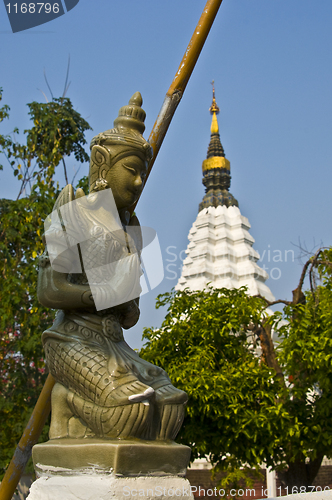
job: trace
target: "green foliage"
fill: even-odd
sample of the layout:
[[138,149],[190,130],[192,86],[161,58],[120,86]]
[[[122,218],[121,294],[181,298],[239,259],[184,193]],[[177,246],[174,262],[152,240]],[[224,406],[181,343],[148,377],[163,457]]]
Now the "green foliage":
[[83,176],[78,182],[76,187],[79,188],[83,189],[83,190],[86,195],[89,191],[89,180],[88,176]]
[[89,162],[89,157],[82,146],[86,143],[84,132],[91,128],[88,124],[73,107],[69,98],[54,98],[51,102],[44,104],[33,102],[28,104],[29,112],[34,124],[31,130],[26,130],[27,136],[27,146],[30,151],[34,151],[36,157],[40,163],[46,166],[52,165],[57,166],[63,157],[73,153],[77,161],[82,162]]
[[[4,105],[0,107],[0,124],[4,119],[9,118],[9,109],[10,109],[8,105]],[[0,86],[0,103],[2,100],[2,89]],[[0,170],[3,170],[3,166],[1,164],[0,166]]]
[[[35,256],[42,251],[41,233],[42,229],[42,221],[38,214],[39,210],[51,210],[53,204],[48,200],[39,198],[33,202],[30,197],[19,200],[0,200],[0,271],[2,276],[0,291],[1,296],[0,313],[0,378],[1,382],[0,395],[0,417],[1,421],[0,432],[1,447],[0,456],[0,472],[4,470],[12,457],[15,446],[22,434],[46,378],[42,347],[40,337],[43,330],[52,322],[54,314],[38,304],[36,293],[37,269]],[[42,436],[47,432],[46,427]]]
[[326,259],[327,265],[320,263],[319,267],[323,284],[310,292],[306,292],[306,303],[286,306],[284,312],[288,323],[279,329],[283,339],[280,351],[280,362],[284,368],[284,372],[290,382],[289,389],[290,398],[288,404],[298,419],[298,430],[292,442],[296,445],[296,453],[308,456],[315,456],[320,453],[331,456],[332,452],[332,314],[331,305],[332,301],[331,274],[332,252],[328,250],[322,254],[320,262]]
[[[230,478],[237,479],[239,467],[257,468],[262,464],[290,474],[282,476],[286,483],[295,479],[289,479],[294,465],[302,464],[306,470],[305,484],[310,484],[324,455],[332,455],[332,326],[331,249],[321,254],[315,265],[324,284],[307,293],[305,304],[287,303],[284,312],[285,321],[281,321],[281,312],[266,318],[266,299],[247,296],[246,290],[210,289],[203,291],[172,292],[158,297],[156,306],[168,305],[168,312],[160,329],[144,329],[143,338],[147,341],[140,355],[149,361],[163,367],[168,373],[175,386],[187,392],[189,399],[186,417],[177,440],[192,447],[192,458],[209,456],[215,472],[228,471],[224,484],[229,484]],[[261,342],[263,330],[267,336],[271,328],[283,338],[276,348],[270,355]],[[262,356],[256,348],[256,344],[262,348]]]
[[[148,342],[139,355],[161,366],[166,370],[175,386],[186,391],[189,397],[187,413],[178,441],[191,445],[193,450],[193,458],[209,455],[214,464],[237,467],[246,462],[253,466],[262,463],[269,450],[270,443],[266,438],[270,435],[272,427],[277,430],[283,423],[280,417],[280,397],[283,389],[273,370],[262,364],[247,341],[246,325],[259,321],[265,305],[261,299],[247,296],[246,290],[212,289],[205,291],[189,291],[172,293],[159,297],[157,306],[169,304],[169,311],[160,330],[144,329],[144,337]],[[249,447],[245,444],[249,439],[257,445]]]
[[[27,143],[21,144],[8,135],[0,135],[0,152],[6,156],[15,176],[21,181],[20,193],[17,200],[0,199],[0,272],[1,276],[0,293],[0,432],[0,479],[8,465],[40,393],[46,377],[43,350],[41,342],[41,334],[53,321],[55,312],[41,306],[37,300],[38,256],[43,252],[44,246],[42,240],[44,218],[51,212],[58,193],[53,177],[56,166],[73,152],[77,160],[82,162],[88,159],[83,147],[85,143],[84,132],[90,127],[73,108],[69,99],[55,99],[47,104],[32,103],[29,106],[33,127],[25,131]],[[8,118],[9,106],[3,106],[0,110],[0,122]],[[49,426],[45,426],[41,440],[46,440]],[[29,188],[30,193],[25,197],[19,198]]]
[[[10,135],[0,135],[0,152],[6,157],[15,177],[22,182],[18,198],[37,183],[42,183],[51,188],[55,168],[62,162],[67,183],[68,182],[65,157],[74,154],[75,159],[82,163],[89,161],[89,158],[83,147],[86,143],[84,132],[92,128],[88,124],[73,107],[69,98],[54,99],[46,104],[34,102],[28,104],[30,116],[33,122],[33,128],[23,131],[26,136],[26,144],[20,144]],[[8,117],[9,107],[5,105],[0,113],[0,122]],[[20,131],[14,128],[14,138]],[[2,96],[0,88],[0,101]],[[1,170],[4,165],[0,165]]]
[[[240,468],[229,469],[227,474],[221,477],[219,483],[222,488],[230,495],[230,490],[233,489],[237,490],[241,489],[245,484],[245,487],[250,489],[253,488],[255,478],[257,481],[264,482],[264,476],[259,468],[252,469],[246,465],[245,465]],[[219,470],[217,465],[212,471],[212,479],[217,479],[217,475]],[[232,496],[235,500],[242,497],[236,497]]]

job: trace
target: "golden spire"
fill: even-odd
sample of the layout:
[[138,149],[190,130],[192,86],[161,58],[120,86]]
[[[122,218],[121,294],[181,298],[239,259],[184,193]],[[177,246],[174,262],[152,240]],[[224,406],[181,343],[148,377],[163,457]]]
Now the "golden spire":
[[219,133],[219,129],[218,125],[217,116],[215,115],[219,114],[220,109],[219,108],[216,102],[215,95],[214,80],[211,82],[213,90],[213,95],[212,104],[209,110],[212,115],[211,129],[211,133],[213,134],[215,133]]
[[212,81],[213,95],[212,104],[209,110],[212,115],[211,133],[210,142],[208,147],[207,156],[202,165],[203,177],[202,181],[206,192],[199,206],[199,210],[213,206],[238,206],[238,202],[229,191],[231,178],[230,171],[230,163],[225,157],[224,151],[220,139],[217,115],[220,111],[216,102],[215,95],[214,81]]

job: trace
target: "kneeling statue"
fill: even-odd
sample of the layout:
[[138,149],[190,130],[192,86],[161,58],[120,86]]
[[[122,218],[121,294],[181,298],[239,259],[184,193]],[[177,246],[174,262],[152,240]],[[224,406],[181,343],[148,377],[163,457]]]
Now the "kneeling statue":
[[52,395],[52,413],[49,439],[93,437],[156,440],[174,440],[182,424],[187,395],[174,387],[165,371],[140,358],[123,339],[123,328],[128,329],[137,323],[139,316],[139,256],[143,245],[137,216],[130,216],[129,210],[139,198],[152,154],[150,144],[143,138],[145,114],[141,96],[137,91],[130,100],[128,105],[121,108],[113,128],[97,135],[92,139],[89,178],[89,196],[79,189],[75,193],[71,185],[64,187],[57,200],[44,236],[48,247],[40,259],[38,286],[38,298],[44,306],[59,309],[53,325],[42,336],[49,371],[56,380]]

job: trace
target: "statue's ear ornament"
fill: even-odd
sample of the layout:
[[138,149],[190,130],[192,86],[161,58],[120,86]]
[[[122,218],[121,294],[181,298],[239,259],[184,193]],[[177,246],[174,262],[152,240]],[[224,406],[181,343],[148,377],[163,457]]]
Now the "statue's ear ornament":
[[107,162],[108,152],[105,148],[99,145],[95,145],[92,149],[91,154],[91,160],[96,163],[100,166],[102,164]]
[[100,191],[108,188],[109,186],[107,181],[105,180],[107,179],[99,178],[98,178],[95,183],[94,190]]
[[93,191],[105,189],[108,187],[107,181],[105,179],[106,173],[109,168],[108,162],[109,158],[109,153],[105,147],[98,145],[94,145],[92,148],[90,162],[90,171],[89,175],[90,187],[90,191]]

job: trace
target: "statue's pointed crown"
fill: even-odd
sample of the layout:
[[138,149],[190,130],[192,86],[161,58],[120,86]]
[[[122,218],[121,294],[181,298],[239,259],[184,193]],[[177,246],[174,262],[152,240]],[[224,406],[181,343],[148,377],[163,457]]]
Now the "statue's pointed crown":
[[144,123],[146,116],[146,114],[142,107],[143,100],[140,92],[136,92],[129,101],[128,105],[121,107],[119,111],[118,116],[114,121],[114,127],[123,128],[129,128],[137,131],[141,134],[143,134],[145,127]]
[[120,146],[127,147],[131,149],[136,149],[144,153],[147,161],[151,160],[152,154],[152,149],[149,143],[144,139],[142,135],[145,129],[144,121],[145,121],[146,114],[142,107],[143,100],[140,93],[136,92],[130,99],[128,104],[120,108],[118,116],[114,121],[114,128],[108,130],[99,134],[92,139],[90,146],[91,150],[95,145],[108,146]]

